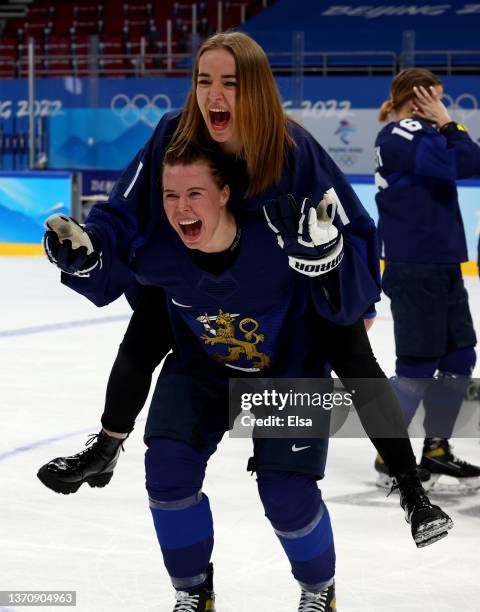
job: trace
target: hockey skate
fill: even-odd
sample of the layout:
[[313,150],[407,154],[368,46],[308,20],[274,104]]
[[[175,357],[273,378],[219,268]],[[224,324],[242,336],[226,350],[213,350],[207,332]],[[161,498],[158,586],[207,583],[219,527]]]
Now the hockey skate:
[[203,584],[196,588],[188,591],[177,591],[176,596],[176,603],[173,612],[215,612],[215,595],[213,589],[213,564],[209,563],[207,578]]
[[333,583],[320,592],[310,592],[302,587],[301,597],[299,605],[298,612],[336,612],[335,582],[331,582]]
[[453,523],[449,516],[445,513],[437,506],[431,504],[417,475],[411,474],[406,474],[399,477],[398,482],[392,487],[391,492],[398,490],[400,495],[400,503],[405,512],[405,519],[410,524],[412,536],[418,548],[427,546],[447,536],[449,530],[453,527]]
[[471,464],[459,459],[453,455],[448,439],[426,438],[424,442],[423,453],[420,466],[430,473],[430,488],[435,490],[435,492],[452,493],[468,493],[477,490],[480,486],[480,467]]
[[477,381],[479,380],[472,380],[465,393],[465,400],[470,401],[480,401],[480,382]]
[[[387,467],[381,456],[377,453],[374,465],[377,475],[376,486],[383,489],[390,491],[395,484],[395,478],[390,475]],[[422,467],[417,465],[417,475],[426,491],[430,489],[432,482],[430,479],[430,472]]]
[[104,487],[110,482],[120,451],[123,447],[124,439],[119,439],[109,436],[102,431],[98,434],[92,434],[85,444],[86,449],[72,456],[56,458],[41,467],[37,474],[41,482],[47,487],[58,493],[66,494],[75,493],[85,481],[92,487]]

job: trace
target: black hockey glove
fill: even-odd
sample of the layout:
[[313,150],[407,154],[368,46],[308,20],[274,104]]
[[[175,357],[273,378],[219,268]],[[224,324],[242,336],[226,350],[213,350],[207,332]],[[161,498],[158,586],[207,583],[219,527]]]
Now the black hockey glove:
[[338,266],[343,257],[343,237],[333,222],[337,207],[337,197],[333,189],[329,189],[324,195],[321,201],[317,206],[310,198],[304,198],[300,210],[292,195],[283,195],[267,203],[263,208],[268,225],[275,232],[279,246],[288,254],[289,265],[297,271],[311,277],[315,277],[328,272]]
[[64,272],[71,275],[82,277],[89,277],[91,271],[101,264],[101,252],[95,249],[90,236],[84,228],[73,219],[60,214],[53,214],[45,222],[46,231],[43,238],[43,247],[46,255],[50,262],[54,264]]

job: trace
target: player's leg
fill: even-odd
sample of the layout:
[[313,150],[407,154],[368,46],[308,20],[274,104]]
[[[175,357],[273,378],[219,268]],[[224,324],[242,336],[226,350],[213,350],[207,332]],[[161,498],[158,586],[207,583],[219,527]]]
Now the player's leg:
[[[387,262],[382,280],[382,286],[385,293],[389,298],[394,325],[395,348],[397,357],[396,364],[396,374],[392,381],[393,388],[398,398],[408,426],[413,418],[432,380],[441,356],[446,351],[447,335],[449,278],[444,266],[437,269],[436,264],[393,263]],[[381,456],[377,456],[375,465],[381,480],[385,470]],[[427,486],[428,474],[420,469],[419,474]]]
[[156,385],[145,428],[145,440],[148,446],[145,463],[146,469],[146,481],[151,511],[157,536],[168,573],[176,590],[177,603],[174,610],[197,612],[214,611],[214,600],[210,559],[213,543],[213,526],[208,497],[201,491],[207,462],[228,427],[228,380],[220,382],[215,379],[189,375],[177,359],[176,354],[171,354],[167,358]]
[[185,442],[163,438],[151,437],[148,441],[148,449],[145,456],[146,480],[150,508],[158,541],[162,552],[165,566],[175,589],[177,602],[174,610],[188,610],[201,612],[214,610],[213,575],[213,567],[210,561],[213,548],[213,522],[208,497],[201,491],[208,457],[215,449],[217,440],[212,440],[210,445],[200,451]]
[[329,351],[328,358],[345,387],[353,394],[355,407],[365,430],[381,456],[385,458],[386,475],[381,475],[389,479],[388,488],[398,489],[400,496],[400,503],[411,526],[412,537],[419,547],[432,543],[445,536],[453,524],[449,517],[437,506],[432,505],[425,493],[416,466],[415,459],[402,413],[398,400],[388,380],[377,363],[372,351],[363,323],[360,322],[352,326],[335,329],[328,323],[322,323],[323,336],[328,346],[340,346],[343,350]]
[[[259,494],[267,516],[286,554],[291,566],[293,575],[301,587],[301,598],[298,612],[319,610],[329,612],[336,610],[334,581],[335,569],[335,554],[332,529],[328,512],[317,485],[317,478],[323,477],[328,444],[328,440],[318,439],[299,440],[277,439],[254,439],[254,456],[249,462],[248,470],[256,470]],[[295,453],[291,447],[296,443],[303,449]]]
[[449,297],[447,353],[440,359],[437,376],[424,397],[425,417],[424,423],[426,434],[421,465],[431,473],[431,480],[435,482],[435,488],[452,491],[468,491],[480,487],[480,468],[457,458],[453,455],[449,442],[468,387],[471,381],[471,374],[476,362],[475,348],[476,338],[468,302],[468,296],[463,283],[459,266],[451,265],[449,269],[451,278]]
[[403,413],[389,381],[380,367],[373,352],[362,320],[350,326],[338,326],[322,319],[316,327],[318,338],[317,343],[327,347],[324,352],[327,359],[347,390],[353,393],[355,407],[365,430],[380,455],[386,460],[382,462],[382,469],[389,481],[389,488],[393,485],[391,476],[410,473],[416,469],[415,459],[408,434]]
[[147,398],[153,372],[173,344],[163,290],[156,287],[143,287],[139,300],[132,316],[112,369],[107,387],[105,409],[101,419],[103,427],[99,434],[90,436],[86,449],[72,456],[56,458],[40,468],[38,475],[43,484],[58,493],[74,493],[85,482],[94,487],[103,487],[110,481],[125,439],[133,429],[135,421]]
[[372,350],[364,324],[361,320],[351,326],[338,326],[323,320],[317,325],[318,343],[322,341],[326,348],[325,356],[346,389],[353,394],[355,407],[365,431],[378,451],[384,456],[388,471],[394,474],[403,474],[415,470],[415,459],[406,427],[404,416],[389,381],[379,365]]

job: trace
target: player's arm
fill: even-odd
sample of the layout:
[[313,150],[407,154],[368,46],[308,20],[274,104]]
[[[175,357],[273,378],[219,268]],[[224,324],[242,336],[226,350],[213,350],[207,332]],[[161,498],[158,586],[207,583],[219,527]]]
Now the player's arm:
[[150,227],[156,222],[161,198],[157,183],[164,152],[176,125],[176,118],[165,116],[160,122],[148,143],[136,156],[116,184],[107,202],[99,203],[92,208],[84,226],[80,226],[70,218],[47,220],[47,232],[44,243],[46,253],[50,261],[62,269],[62,282],[100,306],[117,299],[133,281],[133,276],[129,268],[135,249],[143,243]]
[[339,265],[343,257],[343,238],[341,233],[334,223],[336,215],[337,203],[336,195],[333,189],[326,192],[319,203],[305,197],[299,205],[291,194],[287,194],[274,199],[266,203],[263,208],[264,214],[269,228],[275,233],[278,244],[287,254],[289,265],[299,273],[309,277],[317,277],[328,273]]
[[374,284],[380,286],[380,274],[376,228],[373,220],[365,209],[346,177],[331,158],[316,140],[305,129],[293,124],[291,132],[296,144],[289,154],[288,162],[289,174],[289,181],[281,185],[285,193],[291,193],[299,203],[306,195],[315,202],[320,202],[326,192],[332,189],[336,196],[337,206],[337,218],[334,224],[340,228],[343,238],[345,252],[349,250],[349,256],[355,256],[361,259],[368,269]]
[[390,128],[390,133],[382,136],[381,140],[377,142],[377,158],[379,162],[379,168],[385,168],[397,173],[405,173],[423,177],[452,181],[473,176],[480,173],[480,148],[471,139],[463,126],[452,122],[446,124],[439,130],[417,119],[405,118]]
[[[349,232],[343,233],[341,222],[337,217],[337,197],[332,187],[327,191],[319,204],[315,206],[311,199],[305,198],[299,208],[292,195],[282,196],[264,205],[265,216],[270,229],[276,234],[278,245],[288,254],[289,264],[298,274],[308,277],[314,305],[319,315],[340,324],[349,324],[359,319],[372,304],[379,299],[379,284],[372,276],[367,261],[367,245],[373,241],[366,235],[362,235],[359,224],[351,224]],[[350,231],[356,226],[357,236]],[[327,227],[321,228],[323,222]],[[329,221],[321,221],[326,217]],[[336,220],[339,227],[334,224]]]
[[420,117],[433,121],[446,142],[447,151],[454,151],[455,178],[459,179],[471,177],[480,173],[480,148],[469,136],[465,126],[454,121],[442,101],[435,87],[426,88],[422,86],[414,89],[416,103],[415,114]]

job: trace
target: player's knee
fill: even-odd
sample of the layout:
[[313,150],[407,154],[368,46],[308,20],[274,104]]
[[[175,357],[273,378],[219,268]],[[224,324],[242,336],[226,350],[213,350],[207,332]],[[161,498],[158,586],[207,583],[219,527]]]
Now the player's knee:
[[205,473],[205,463],[195,449],[183,442],[165,438],[153,437],[149,439],[148,448],[145,455],[146,485],[149,496],[153,499],[159,501],[170,501],[186,499],[197,494],[201,488]]
[[401,357],[398,357],[396,361],[396,376],[401,377],[418,379],[427,378],[432,378],[437,370],[439,362],[437,358],[432,359],[417,357],[410,357],[405,356]]
[[440,360],[439,367],[441,373],[460,376],[470,376],[476,364],[476,351],[472,346],[449,352]]
[[276,530],[288,532],[303,528],[314,519],[322,502],[321,496],[314,475],[272,470],[257,470],[258,491],[267,517]]
[[146,351],[143,346],[129,339],[124,339],[124,341],[120,344],[116,359],[116,367],[120,370],[127,376],[131,372],[141,371],[142,373],[153,372],[161,360],[161,357]]

